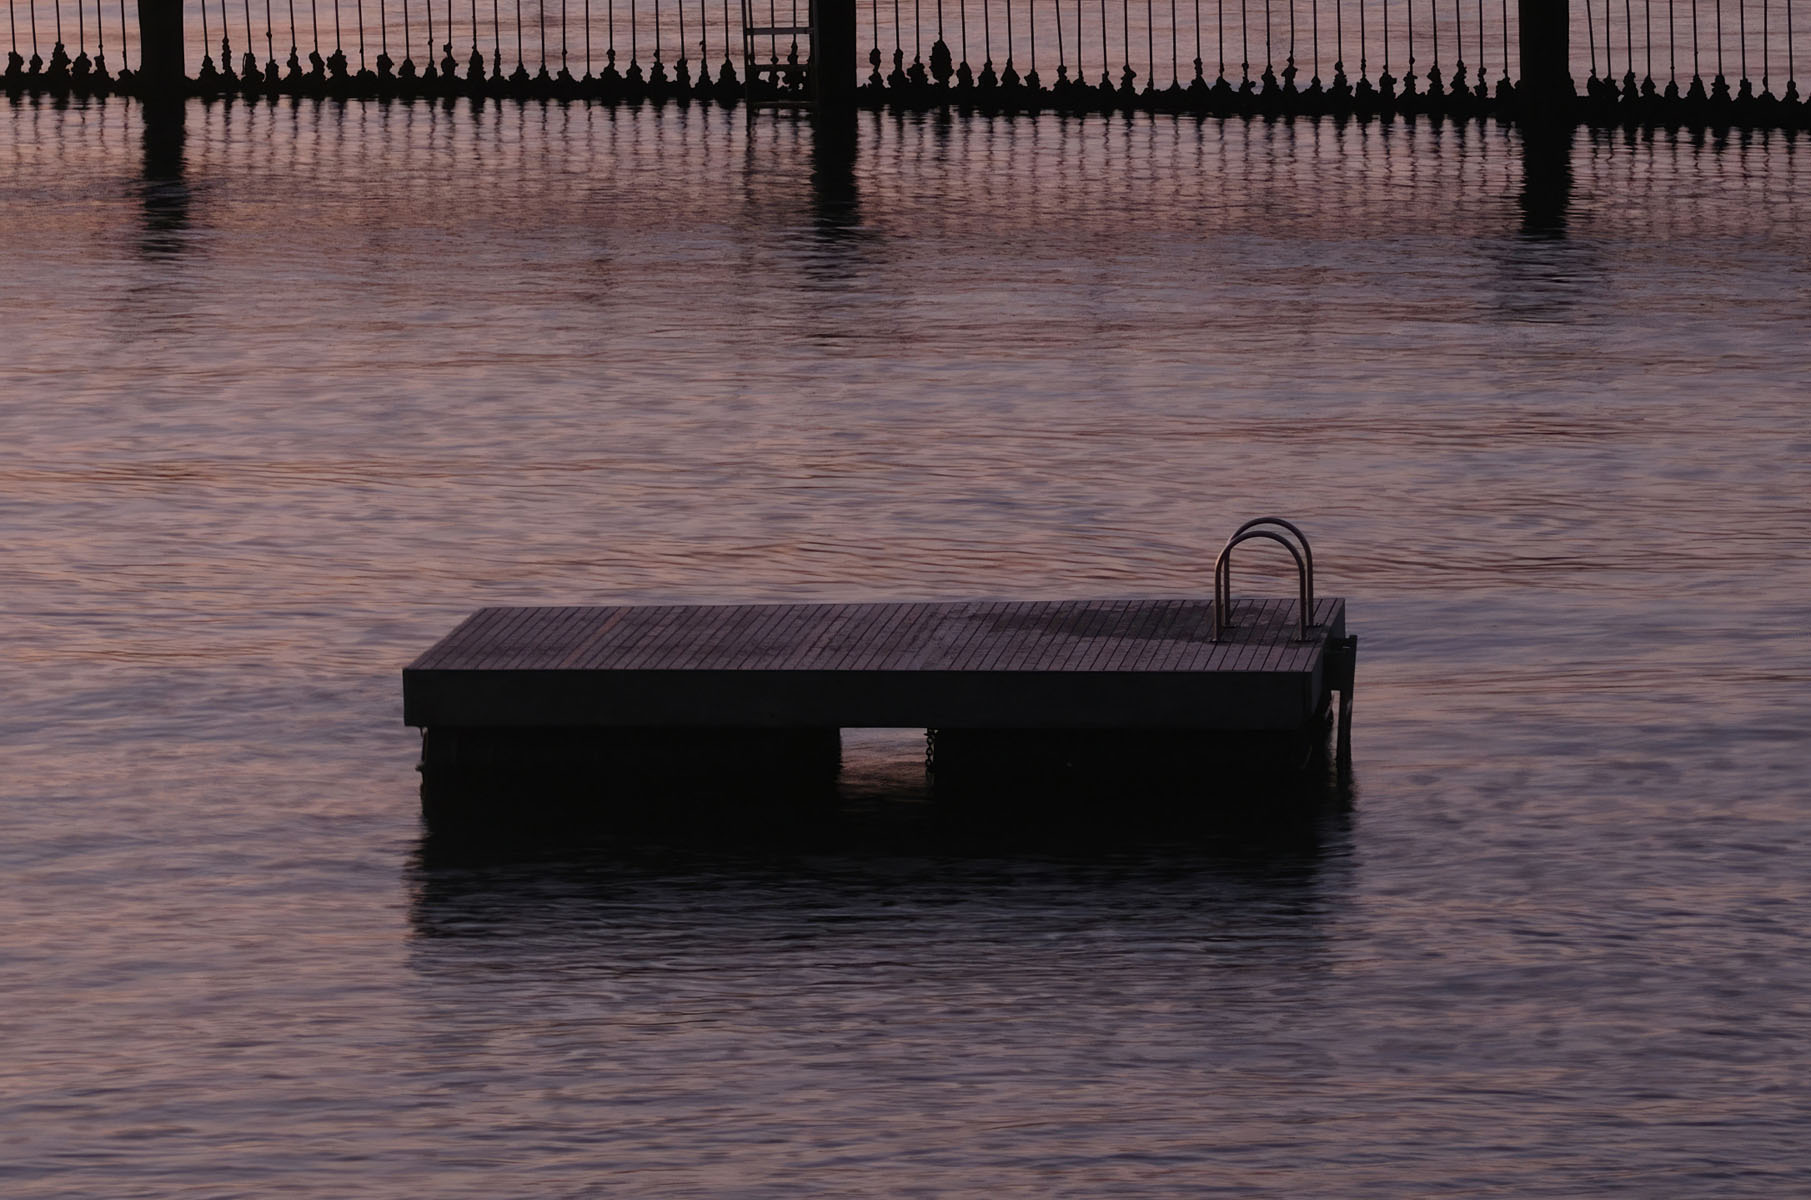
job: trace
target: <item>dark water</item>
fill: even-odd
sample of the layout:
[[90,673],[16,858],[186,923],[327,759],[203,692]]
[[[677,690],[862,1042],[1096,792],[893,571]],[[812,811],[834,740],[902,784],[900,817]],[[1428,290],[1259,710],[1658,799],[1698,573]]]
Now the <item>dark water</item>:
[[[193,110],[178,141],[119,104],[0,112],[1,418],[0,1192],[10,1197],[1173,1194],[1781,1197],[1811,1193],[1807,840],[1811,840],[1811,414],[1811,145],[1788,139],[1581,138],[1556,164],[1498,130],[1171,121],[864,120],[851,156],[815,147],[808,129],[707,112],[363,106]],[[888,849],[884,839],[745,852],[679,847],[470,858],[423,840],[397,669],[479,603],[1205,592],[1212,550],[1239,518],[1270,510],[1300,516],[1361,640],[1353,804],[1254,843]],[[908,734],[850,738],[851,790],[909,804],[917,745]]]

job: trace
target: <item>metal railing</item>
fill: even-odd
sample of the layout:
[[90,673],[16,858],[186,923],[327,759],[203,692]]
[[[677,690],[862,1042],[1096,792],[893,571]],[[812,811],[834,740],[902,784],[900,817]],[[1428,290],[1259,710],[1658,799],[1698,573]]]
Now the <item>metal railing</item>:
[[[1312,552],[1307,539],[1300,529],[1292,523],[1279,517],[1267,516],[1245,522],[1229,539],[1216,558],[1214,569],[1213,640],[1222,641],[1227,629],[1235,627],[1231,586],[1231,552],[1238,545],[1255,540],[1272,541],[1285,547],[1296,563],[1298,575],[1298,640],[1305,641],[1314,626],[1314,590]],[[1277,532],[1277,528],[1287,531],[1287,535]]]

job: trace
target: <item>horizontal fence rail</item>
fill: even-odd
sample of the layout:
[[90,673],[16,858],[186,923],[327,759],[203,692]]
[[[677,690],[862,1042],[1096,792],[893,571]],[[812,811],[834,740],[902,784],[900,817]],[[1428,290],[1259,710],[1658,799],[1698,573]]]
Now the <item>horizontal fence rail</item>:
[[[946,106],[1235,112],[1436,112],[1459,116],[1515,113],[1519,24],[1507,0],[861,0],[855,13],[858,61],[833,65],[858,77],[857,102],[919,109]],[[183,85],[199,95],[486,96],[617,101],[741,101],[747,97],[742,0],[191,0],[182,8],[185,61],[200,67]],[[1570,63],[1580,118],[1599,121],[1647,120],[1796,126],[1808,123],[1795,76],[1800,0],[1575,0],[1570,13]],[[8,0],[11,42],[3,88],[11,94],[98,94],[139,91],[137,13],[120,0]],[[807,0],[755,0],[752,19],[760,27],[807,24]],[[806,38],[760,38],[764,61],[810,63]],[[777,72],[784,88],[804,89],[806,72]]]

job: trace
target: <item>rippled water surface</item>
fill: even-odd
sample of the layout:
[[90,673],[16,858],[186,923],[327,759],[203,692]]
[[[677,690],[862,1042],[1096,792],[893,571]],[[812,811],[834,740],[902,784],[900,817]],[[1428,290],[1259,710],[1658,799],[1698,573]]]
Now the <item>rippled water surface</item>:
[[[1428,125],[863,118],[849,146],[711,110],[325,105],[191,108],[179,137],[120,104],[1,108],[0,790],[0,1191],[9,1196],[1419,1195],[1777,1197],[1809,1193],[1811,592],[1811,144],[1786,138],[1597,137],[1532,155],[1509,132]],[[1361,647],[1351,808],[1301,816],[1289,837],[962,847],[868,836],[752,851],[676,846],[470,854],[423,837],[398,668],[480,603],[1205,593],[1211,552],[1239,518],[1271,510],[1308,523],[1325,592],[1348,596]],[[850,789],[910,809],[916,741],[863,733],[848,743]]]

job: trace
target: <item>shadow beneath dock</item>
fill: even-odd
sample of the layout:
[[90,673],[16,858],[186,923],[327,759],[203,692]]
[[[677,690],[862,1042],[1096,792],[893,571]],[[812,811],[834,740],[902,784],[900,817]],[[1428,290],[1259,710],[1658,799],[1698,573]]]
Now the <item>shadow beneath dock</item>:
[[[833,821],[768,827],[756,836],[725,837],[721,829],[678,826],[626,835],[481,837],[436,829],[423,835],[405,869],[411,931],[424,945],[478,942],[486,959],[500,955],[528,970],[544,957],[570,963],[583,945],[589,969],[608,970],[624,939],[683,948],[686,954],[748,955],[763,940],[864,939],[863,928],[906,926],[933,940],[980,924],[1025,931],[1093,928],[1100,921],[1215,931],[1227,954],[1248,925],[1267,945],[1281,929],[1312,942],[1351,880],[1351,778],[1332,776],[1305,794],[1236,797],[1182,818],[1125,820],[1123,810],[1096,810],[1091,821],[1026,821],[1015,826],[983,825],[954,817],[920,795],[868,796],[844,805]],[[466,954],[423,960],[458,970]]]
[[812,762],[786,779],[760,776],[663,781],[644,774],[619,776],[603,787],[587,772],[582,779],[522,778],[504,792],[489,784],[477,795],[466,782],[423,782],[425,831],[418,856],[422,868],[565,860],[575,854],[587,861],[728,853],[780,859],[799,854],[881,857],[901,854],[946,857],[1041,854],[1084,857],[1160,848],[1246,860],[1313,858],[1348,834],[1356,787],[1349,768],[1320,753],[1284,766],[1268,759],[1216,764],[1211,772],[1165,773],[1162,763],[1109,775],[1060,776],[1022,758],[1007,768],[964,774],[952,785],[947,764],[936,777],[914,760],[846,767],[839,778],[823,775],[822,748],[811,747]]
[[1351,811],[1350,763],[1329,754],[1332,722],[1326,714],[1300,731],[1230,735],[1207,732],[982,730],[895,731],[889,754],[870,740],[888,731],[786,730],[696,730],[432,729],[423,740],[421,808],[434,844],[453,854],[640,843],[711,847],[831,850],[863,853],[1058,850],[1147,842],[1282,847],[1314,844],[1330,818]]
[[946,947],[997,938],[999,954],[1039,963],[1077,936],[1112,938],[1116,947],[1195,943],[1203,971],[1280,963],[1295,971],[1321,957],[1331,922],[1351,888],[1356,786],[1350,770],[1323,756],[1301,770],[1216,773],[1218,787],[1178,794],[1140,785],[1052,787],[1048,771],[990,778],[987,793],[934,787],[922,730],[844,731],[841,772],[829,802],[807,804],[777,788],[743,785],[712,794],[643,788],[633,820],[601,819],[600,809],[559,808],[561,820],[525,820],[520,806],[498,821],[428,824],[404,869],[415,970],[452,981],[506,971],[519,980],[593,978],[608,992],[630,979],[637,987],[696,962],[715,972],[765,979],[801,954],[854,964],[890,963],[911,980]]

